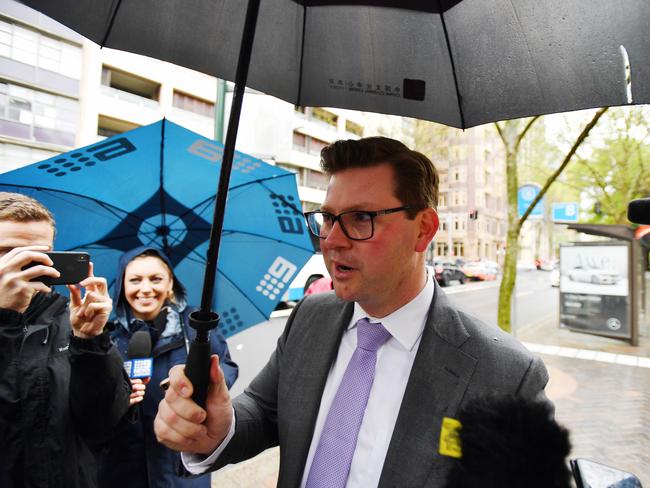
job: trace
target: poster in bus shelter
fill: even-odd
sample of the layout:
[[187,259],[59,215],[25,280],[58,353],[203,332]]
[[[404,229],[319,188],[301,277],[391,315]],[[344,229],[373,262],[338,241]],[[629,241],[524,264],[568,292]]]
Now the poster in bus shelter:
[[579,331],[623,338],[629,338],[631,334],[628,271],[629,247],[627,243],[619,241],[608,241],[591,243],[577,243],[570,245],[562,245],[560,249],[560,326]]

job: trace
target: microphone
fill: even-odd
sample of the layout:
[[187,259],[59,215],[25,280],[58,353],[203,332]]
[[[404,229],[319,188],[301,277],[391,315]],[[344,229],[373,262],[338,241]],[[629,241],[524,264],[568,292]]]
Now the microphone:
[[146,382],[152,375],[153,365],[153,358],[150,357],[152,349],[151,337],[148,331],[140,330],[133,334],[128,344],[127,353],[128,360],[124,362],[124,367],[130,379],[141,378]]
[[546,402],[528,400],[514,395],[502,396],[489,396],[470,401],[458,414],[459,429],[457,437],[460,442],[454,464],[443,488],[571,488],[571,473],[566,460],[571,448],[568,431],[554,420],[552,406]]
[[634,223],[646,225],[650,225],[650,198],[643,198],[630,201],[628,205],[627,214],[628,220]]

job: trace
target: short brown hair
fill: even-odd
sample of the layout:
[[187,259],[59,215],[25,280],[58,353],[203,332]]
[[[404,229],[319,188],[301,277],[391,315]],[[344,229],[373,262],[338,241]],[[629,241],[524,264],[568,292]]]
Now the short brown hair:
[[329,175],[351,168],[360,168],[376,166],[387,163],[392,167],[396,183],[395,195],[402,203],[414,207],[408,213],[410,218],[414,218],[418,211],[430,207],[435,209],[438,202],[438,193],[439,177],[434,165],[425,155],[410,149],[399,141],[384,137],[370,137],[357,140],[343,140],[337,141],[323,148],[321,152],[321,167]]
[[55,222],[53,217],[49,210],[42,204],[36,200],[23,194],[7,192],[0,192],[0,221],[28,222],[43,221],[49,222],[55,228]]

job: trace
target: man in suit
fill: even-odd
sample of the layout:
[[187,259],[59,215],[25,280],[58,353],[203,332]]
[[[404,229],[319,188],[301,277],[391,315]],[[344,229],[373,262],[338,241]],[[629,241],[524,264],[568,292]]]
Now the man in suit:
[[424,156],[391,139],[379,137],[339,142],[322,149],[321,166],[331,178],[321,211],[305,213],[310,231],[321,239],[321,248],[335,291],[307,297],[295,307],[268,363],[243,394],[231,401],[215,356],[211,364],[211,382],[205,411],[190,400],[192,386],[179,367],[170,371],[170,387],[160,407],[154,428],[160,441],[183,452],[184,467],[194,475],[247,459],[267,448],[280,445],[279,487],[440,487],[454,461],[445,445],[445,417],[454,417],[461,406],[487,392],[545,399],[543,390],[549,377],[544,366],[511,336],[454,308],[425,266],[425,252],[438,228],[437,204],[438,176],[433,164]]

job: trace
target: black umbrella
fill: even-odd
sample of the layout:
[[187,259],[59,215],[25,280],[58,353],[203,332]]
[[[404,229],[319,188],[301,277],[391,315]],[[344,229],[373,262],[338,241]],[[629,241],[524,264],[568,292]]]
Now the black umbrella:
[[[328,106],[409,116],[464,128],[498,120],[603,106],[650,102],[650,84],[644,82],[650,73],[650,2],[643,0],[296,0],[254,0],[250,4],[260,4],[247,85],[300,106]],[[102,45],[150,56],[234,81],[248,2],[241,0],[23,0],[28,4]]]
[[642,83],[648,74],[650,3],[646,0],[380,0],[368,1],[338,0],[132,0],[22,0],[26,3],[103,46],[147,55],[230,80],[236,84],[226,140],[210,241],[198,329],[216,326],[218,319],[210,307],[229,178],[245,84],[298,105],[331,106],[415,117],[463,128],[498,120],[601,106],[650,102],[650,84]]

